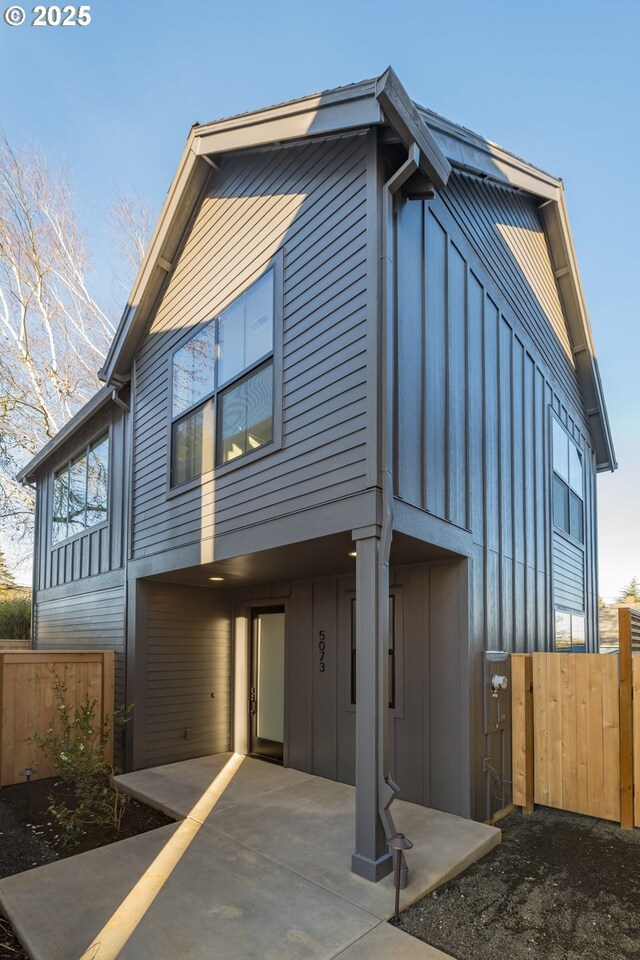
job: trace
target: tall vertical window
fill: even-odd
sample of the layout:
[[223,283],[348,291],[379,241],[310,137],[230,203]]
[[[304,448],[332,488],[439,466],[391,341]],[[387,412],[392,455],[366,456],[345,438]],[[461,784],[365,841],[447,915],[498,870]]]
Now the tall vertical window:
[[582,453],[556,418],[552,416],[553,476],[553,521],[556,526],[580,542],[584,542],[584,517],[583,492],[584,486]]
[[[389,708],[394,710],[396,703],[396,655],[395,622],[395,596],[389,595],[389,637],[388,660],[389,694]],[[356,600],[354,597],[351,602],[351,626],[350,701],[352,705],[356,705]]]
[[53,487],[52,541],[54,545],[87,529],[95,526],[107,520],[108,514],[109,436],[105,433],[55,473]]
[[200,330],[172,355],[172,410],[171,485],[176,486],[213,469],[214,463],[223,464],[261,447],[273,440],[273,396],[274,276],[272,268],[220,314]]

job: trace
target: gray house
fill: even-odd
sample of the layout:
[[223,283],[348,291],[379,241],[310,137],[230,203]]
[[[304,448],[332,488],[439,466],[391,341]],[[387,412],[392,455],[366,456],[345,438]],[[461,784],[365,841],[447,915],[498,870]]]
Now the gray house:
[[21,473],[37,487],[34,636],[37,647],[112,646],[117,652],[117,697],[135,706],[123,751],[128,770],[234,749],[357,786],[354,870],[375,880],[390,869],[384,834],[393,830],[391,800],[396,796],[472,818],[485,819],[509,801],[509,699],[499,678],[508,675],[508,651],[597,649],[596,472],[617,466],[560,181],[412,102],[391,69],[380,78],[193,128],[101,375],[104,387]]

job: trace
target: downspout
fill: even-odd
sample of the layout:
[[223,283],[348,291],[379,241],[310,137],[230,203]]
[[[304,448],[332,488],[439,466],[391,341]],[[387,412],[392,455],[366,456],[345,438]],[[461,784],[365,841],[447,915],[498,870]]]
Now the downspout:
[[[382,522],[378,579],[378,676],[388,676],[389,625],[389,577],[390,555],[393,530],[393,498],[394,494],[393,455],[394,424],[393,419],[394,381],[394,326],[396,293],[394,251],[394,196],[419,168],[420,150],[414,142],[408,146],[408,158],[383,185],[382,247],[383,268],[382,273],[381,362],[381,430],[380,481],[382,492]],[[379,684],[378,696],[382,699],[378,711],[378,742],[381,748],[378,754],[378,781],[379,813],[387,840],[397,833],[390,810],[390,805],[400,790],[389,774],[388,752],[389,728],[388,684]]]

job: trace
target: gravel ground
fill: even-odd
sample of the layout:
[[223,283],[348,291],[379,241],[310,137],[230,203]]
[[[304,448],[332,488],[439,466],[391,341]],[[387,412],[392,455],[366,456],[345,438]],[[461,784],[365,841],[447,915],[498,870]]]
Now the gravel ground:
[[401,915],[399,927],[460,960],[637,960],[640,956],[640,830],[622,831],[616,824],[541,807],[529,818],[515,811],[498,824],[503,830],[502,845],[443,887],[419,901]]

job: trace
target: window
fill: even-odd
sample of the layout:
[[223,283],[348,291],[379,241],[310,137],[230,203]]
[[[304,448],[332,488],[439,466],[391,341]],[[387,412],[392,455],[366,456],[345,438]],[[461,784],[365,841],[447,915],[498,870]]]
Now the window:
[[215,463],[224,464],[261,447],[273,440],[273,408],[274,272],[272,268],[218,316],[211,321],[173,354],[172,371],[171,485],[176,486],[213,469]]
[[555,610],[555,648],[557,652],[586,652],[585,619],[583,614],[572,614],[559,610]]
[[[395,597],[390,594],[389,601],[389,648],[388,652],[389,658],[389,708],[394,710],[396,703],[396,653],[395,630]],[[352,705],[356,705],[356,600],[354,597],[351,602],[351,654],[350,701]]]
[[582,453],[556,418],[552,416],[553,476],[553,521],[556,526],[580,542],[584,542],[583,471]]
[[52,541],[54,545],[107,520],[108,508],[109,436],[105,433],[55,474],[53,488]]

